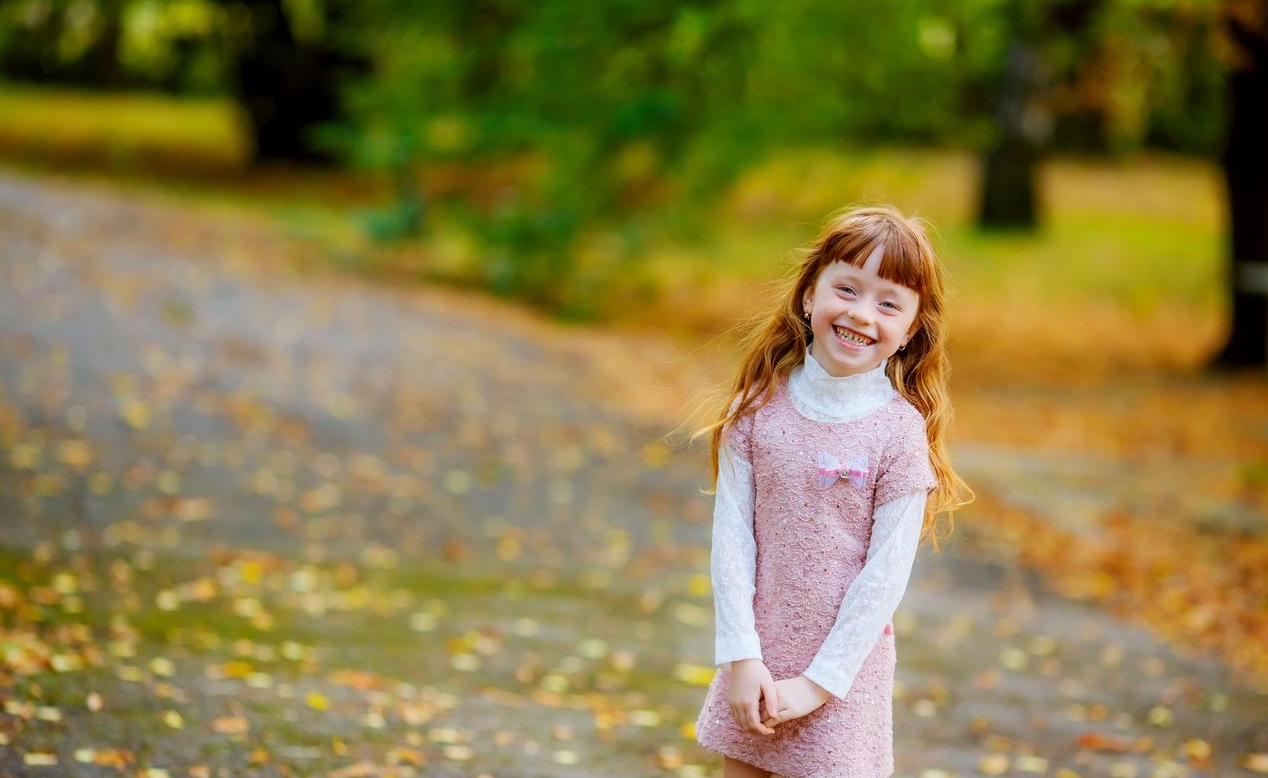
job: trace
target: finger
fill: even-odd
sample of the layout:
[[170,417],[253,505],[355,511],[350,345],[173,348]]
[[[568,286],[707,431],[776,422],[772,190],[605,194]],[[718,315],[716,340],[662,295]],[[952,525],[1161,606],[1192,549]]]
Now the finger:
[[753,732],[761,734],[773,734],[773,729],[762,724],[757,702],[755,701],[748,707],[747,712],[749,724],[748,729]]
[[745,709],[745,718],[747,728],[755,731],[760,722],[760,718],[757,701],[755,700],[747,705]]
[[772,682],[762,684],[761,690],[766,702],[767,713],[772,717],[776,717],[779,707],[777,686]]

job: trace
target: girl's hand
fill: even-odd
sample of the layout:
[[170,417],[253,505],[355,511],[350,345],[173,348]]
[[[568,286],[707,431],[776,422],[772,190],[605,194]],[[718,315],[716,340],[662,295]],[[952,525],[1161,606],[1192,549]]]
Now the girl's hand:
[[[775,717],[779,708],[776,685],[769,671],[761,660],[754,659],[732,661],[728,698],[728,702],[737,723],[743,728],[757,734],[771,735],[775,731],[762,723],[763,714],[769,717]],[[759,702],[764,698],[765,711],[759,710]]]
[[793,719],[807,715],[820,707],[827,702],[831,694],[815,683],[803,676],[796,677],[775,682],[776,691],[779,707],[777,714],[767,718],[762,722],[764,726],[773,727]]

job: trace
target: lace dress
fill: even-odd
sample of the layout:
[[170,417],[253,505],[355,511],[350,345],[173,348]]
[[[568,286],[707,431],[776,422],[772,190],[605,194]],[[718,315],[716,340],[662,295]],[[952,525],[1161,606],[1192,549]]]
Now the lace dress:
[[[890,621],[906,587],[918,544],[926,492],[936,484],[929,464],[924,418],[894,390],[881,366],[865,374],[834,379],[807,353],[805,363],[780,384],[771,402],[727,430],[715,503],[712,569],[717,627],[716,673],[697,723],[697,740],[709,749],[789,778],[885,778],[893,773],[892,691],[896,656]],[[775,735],[755,735],[738,727],[727,703],[730,661],[747,658],[762,659],[776,680],[804,675],[834,695],[815,712],[777,726]],[[853,476],[821,481],[817,468],[821,453],[854,467]]]

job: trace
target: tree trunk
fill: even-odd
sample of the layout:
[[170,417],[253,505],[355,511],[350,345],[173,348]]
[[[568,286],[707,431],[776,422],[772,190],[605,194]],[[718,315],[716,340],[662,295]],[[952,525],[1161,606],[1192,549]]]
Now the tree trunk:
[[1004,229],[1034,229],[1038,222],[1035,174],[1040,152],[1050,125],[1047,114],[1036,99],[1044,85],[1044,70],[1037,47],[1033,43],[1019,40],[1011,46],[996,109],[996,135],[993,145],[982,158],[981,182],[978,224],[981,228]]
[[279,160],[328,163],[332,160],[331,154],[313,144],[310,134],[314,127],[339,116],[338,80],[343,70],[354,63],[340,52],[321,42],[302,41],[297,39],[286,16],[281,0],[252,0],[247,4],[250,9],[252,34],[235,56],[232,65],[232,78],[235,94],[247,115],[255,142],[254,161]]
[[1264,19],[1249,21],[1229,12],[1226,19],[1236,58],[1228,79],[1229,111],[1227,140],[1222,161],[1229,205],[1231,321],[1228,340],[1214,360],[1218,367],[1268,366],[1268,30],[1264,29]]

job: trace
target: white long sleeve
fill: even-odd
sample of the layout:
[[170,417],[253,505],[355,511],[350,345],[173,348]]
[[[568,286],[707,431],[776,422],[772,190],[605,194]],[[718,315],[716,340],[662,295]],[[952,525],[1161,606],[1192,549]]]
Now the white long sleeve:
[[755,494],[754,478],[751,464],[725,444],[719,456],[719,472],[715,492],[711,560],[710,568],[715,608],[716,631],[715,642],[715,663],[719,665],[742,659],[762,659],[760,640],[755,625],[753,605],[757,550],[753,525]]
[[844,697],[849,690],[862,663],[873,649],[904,595],[919,544],[927,495],[923,490],[898,497],[874,509],[872,534],[864,567],[848,588],[833,626],[804,675],[836,697]]

